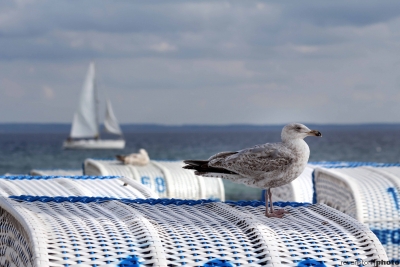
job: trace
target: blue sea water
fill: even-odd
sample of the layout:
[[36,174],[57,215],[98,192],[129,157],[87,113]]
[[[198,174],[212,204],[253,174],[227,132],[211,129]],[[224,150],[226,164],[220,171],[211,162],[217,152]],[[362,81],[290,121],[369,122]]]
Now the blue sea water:
[[[68,133],[0,133],[0,174],[10,173],[15,174],[27,174],[32,169],[80,169],[85,158],[111,158],[118,154],[126,154],[135,152],[144,147],[152,159],[176,160],[181,159],[206,159],[211,155],[221,151],[232,151],[268,142],[280,142],[280,130],[276,129],[228,131],[204,131],[200,130],[191,131],[137,132],[125,133],[126,145],[125,150],[62,150],[62,143]],[[324,134],[322,138],[309,137],[305,138],[311,149],[310,161],[357,161],[400,162],[400,127],[373,127],[367,128],[347,127],[326,127],[319,130]],[[260,190],[225,182],[227,198],[232,200],[247,199],[260,199]]]

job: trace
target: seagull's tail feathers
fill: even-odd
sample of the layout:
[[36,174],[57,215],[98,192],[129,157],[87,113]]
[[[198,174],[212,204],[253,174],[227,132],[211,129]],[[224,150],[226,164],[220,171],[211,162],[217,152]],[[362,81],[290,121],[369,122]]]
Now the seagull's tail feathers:
[[184,163],[188,165],[199,166],[203,165],[208,164],[208,160],[184,160]]
[[124,155],[116,155],[116,157],[115,155],[116,159],[122,162],[124,162],[126,156]]
[[[184,169],[188,169],[195,170],[195,175],[210,177],[218,177],[216,176],[206,176],[211,173],[216,174],[232,174],[237,175],[237,173],[228,170],[223,168],[210,167],[208,164],[209,161],[205,160],[185,160],[184,163],[188,165],[183,166]],[[221,178],[223,177],[217,176]]]

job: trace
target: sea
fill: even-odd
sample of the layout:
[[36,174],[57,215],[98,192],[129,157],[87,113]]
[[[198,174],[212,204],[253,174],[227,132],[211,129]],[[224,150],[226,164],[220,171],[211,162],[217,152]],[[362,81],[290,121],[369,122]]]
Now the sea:
[[[0,125],[0,174],[27,174],[33,169],[81,169],[83,161],[87,158],[113,158],[118,154],[128,154],[136,152],[141,148],[146,149],[151,159],[158,160],[206,159],[217,152],[226,151],[235,151],[258,144],[280,141],[281,126],[220,126],[152,127],[123,127],[126,148],[122,150],[62,150],[62,143],[68,135],[68,125],[39,127],[11,127],[7,125]],[[314,125],[310,128],[322,131],[322,138],[310,137],[305,139],[311,149],[310,161],[314,162],[323,161],[337,161],[378,162],[395,163],[400,162],[400,125],[375,124],[377,125]],[[260,190],[224,181],[226,192],[226,198],[230,200],[241,200],[260,199],[261,194]]]

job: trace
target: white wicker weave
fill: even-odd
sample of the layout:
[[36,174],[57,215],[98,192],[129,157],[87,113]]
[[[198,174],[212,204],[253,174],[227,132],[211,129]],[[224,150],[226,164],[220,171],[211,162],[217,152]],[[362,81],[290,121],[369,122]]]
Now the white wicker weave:
[[84,174],[83,173],[82,169],[32,169],[29,174],[33,176],[81,176]]
[[21,195],[35,195],[58,196],[89,196],[104,197],[127,198],[155,198],[158,196],[141,184],[131,179],[117,176],[106,176],[102,177],[98,176],[0,176],[0,196]]
[[182,169],[184,165],[182,161],[150,161],[150,163],[144,166],[125,165],[116,160],[103,160],[87,159],[84,163],[84,173],[87,175],[118,175],[131,178],[139,182],[148,187],[160,197],[165,198],[196,199],[215,199],[224,201],[225,197],[224,186],[221,179],[217,178],[211,178],[196,176],[190,171]]
[[[355,162],[333,161],[323,161],[319,162],[310,162],[300,176],[290,183],[280,187],[272,189],[273,195],[273,201],[289,201],[310,203],[314,203],[313,196],[314,191],[312,177],[314,169],[318,167],[336,167],[334,168],[343,167],[366,166],[378,165],[381,166],[382,164],[367,162]],[[264,190],[262,193],[261,200],[264,201]]]
[[13,199],[0,197],[0,211],[3,226],[8,231],[0,231],[0,249],[9,253],[0,253],[0,265],[9,267],[22,266],[48,267],[71,266],[122,266],[126,267],[153,266],[165,267],[176,266],[196,266],[200,267],[223,266],[316,266],[320,267],[339,266],[342,261],[370,260],[388,260],[384,250],[375,235],[365,226],[348,216],[324,205],[300,206],[289,203],[280,204],[291,213],[282,219],[264,217],[264,202],[253,202],[225,203],[196,200],[113,200],[98,198],[72,197],[68,198],[56,197],[37,197],[21,196]]
[[335,208],[355,218],[359,221],[368,225],[373,232],[377,235],[385,248],[390,260],[396,261],[400,261],[400,209],[399,205],[400,179],[400,167],[385,167],[382,165],[369,164],[373,166],[368,166],[339,168],[332,166],[334,168],[317,168],[315,171],[315,183],[316,199],[318,203],[322,203]]

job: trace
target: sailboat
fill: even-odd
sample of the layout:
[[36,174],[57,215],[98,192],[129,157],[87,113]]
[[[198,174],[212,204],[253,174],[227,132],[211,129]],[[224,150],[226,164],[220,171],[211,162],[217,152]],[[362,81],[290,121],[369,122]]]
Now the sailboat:
[[64,141],[63,148],[68,149],[123,149],[125,146],[125,141],[121,129],[112,109],[111,102],[107,99],[106,106],[106,114],[104,122],[105,130],[109,133],[114,134],[119,136],[119,139],[100,139],[97,106],[97,96],[95,84],[95,66],[93,62],[91,62],[89,68],[83,87],[78,108],[75,113],[73,119],[70,135],[68,139]]

